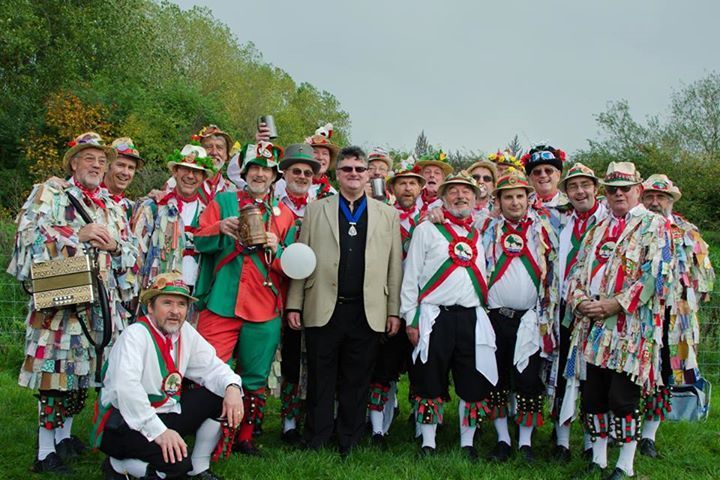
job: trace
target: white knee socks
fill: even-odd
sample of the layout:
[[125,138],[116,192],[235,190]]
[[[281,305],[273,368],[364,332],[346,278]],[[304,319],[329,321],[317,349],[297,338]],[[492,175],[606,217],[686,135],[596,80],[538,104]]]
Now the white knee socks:
[[144,477],[147,472],[148,463],[137,459],[117,459],[113,457],[109,457],[112,468],[118,473],[125,474],[138,478]]
[[188,475],[197,475],[209,469],[211,455],[221,436],[220,423],[212,419],[207,419],[201,425],[196,434],[195,442],[191,456],[191,460],[193,469]]
[[628,443],[624,443],[621,448],[616,467],[621,468],[627,475],[632,476],[634,475],[633,465],[637,441],[634,440]]
[[496,418],[493,422],[497,433],[498,442],[504,442],[511,446],[511,441],[507,421],[507,417]]
[[656,433],[660,425],[660,420],[647,420],[643,423],[642,430],[642,439],[649,439],[655,441]]
[[55,429],[47,429],[43,427],[39,427],[38,436],[38,448],[37,459],[41,461],[45,459],[49,454],[55,452]]
[[436,448],[436,443],[435,439],[437,424],[420,424],[420,431],[422,435],[422,447],[427,447]]
[[56,444],[65,439],[70,438],[73,421],[73,417],[66,417],[64,420],[64,424],[62,428],[55,429],[55,440]]
[[519,425],[519,436],[518,443],[519,447],[526,446],[531,446],[531,439],[534,428],[534,426]]
[[556,445],[565,447],[569,449],[570,445],[569,446],[570,436],[570,424],[561,424],[557,423],[555,427],[556,435],[557,439],[556,440]]

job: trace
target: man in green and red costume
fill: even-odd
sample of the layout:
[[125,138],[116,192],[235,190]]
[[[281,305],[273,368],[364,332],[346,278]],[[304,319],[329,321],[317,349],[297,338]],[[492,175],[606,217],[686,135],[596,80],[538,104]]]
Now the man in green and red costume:
[[[195,237],[196,247],[202,255],[202,267],[194,293],[201,299],[202,309],[198,323],[198,330],[215,348],[218,356],[224,361],[229,361],[237,347],[237,370],[243,378],[244,397],[246,414],[238,433],[235,449],[246,454],[260,454],[252,442],[253,425],[264,409],[266,384],[271,364],[280,338],[283,304],[280,290],[285,279],[280,268],[280,258],[283,248],[281,243],[295,223],[294,214],[283,204],[279,204],[272,192],[272,185],[278,176],[278,159],[283,153],[282,149],[268,142],[261,142],[256,145],[246,145],[240,154],[243,159],[242,174],[247,185],[243,191],[221,193],[209,204],[200,219],[200,228]],[[258,246],[243,245],[238,235],[240,210],[251,205],[259,207],[265,227],[266,243]]]

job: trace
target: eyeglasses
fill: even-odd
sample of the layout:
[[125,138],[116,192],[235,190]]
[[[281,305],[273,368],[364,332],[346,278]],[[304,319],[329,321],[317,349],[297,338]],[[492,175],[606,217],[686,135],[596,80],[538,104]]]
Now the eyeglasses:
[[338,171],[339,170],[345,173],[352,173],[353,171],[359,173],[364,173],[368,171],[368,167],[364,166],[344,166],[342,167],[338,167]]
[[293,175],[298,176],[304,176],[307,178],[311,178],[314,174],[315,173],[311,170],[304,170],[300,168],[292,168],[290,171]]
[[632,188],[633,185],[619,186],[620,187],[611,186],[607,186],[606,184],[605,188],[606,192],[611,195],[615,194],[618,190],[624,193],[628,193]]
[[537,177],[544,175],[551,176],[557,169],[551,167],[545,168],[536,167],[531,171],[531,175]]
[[489,175],[482,175],[476,174],[471,176],[474,179],[478,182],[482,181],[483,182],[493,182],[493,177]]

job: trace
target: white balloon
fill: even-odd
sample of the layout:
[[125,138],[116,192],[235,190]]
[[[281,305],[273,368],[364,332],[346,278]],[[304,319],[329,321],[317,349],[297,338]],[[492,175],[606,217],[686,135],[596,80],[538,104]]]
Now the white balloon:
[[310,276],[316,268],[316,257],[313,251],[308,245],[301,243],[293,243],[284,250],[280,259],[283,272],[291,279],[304,279]]

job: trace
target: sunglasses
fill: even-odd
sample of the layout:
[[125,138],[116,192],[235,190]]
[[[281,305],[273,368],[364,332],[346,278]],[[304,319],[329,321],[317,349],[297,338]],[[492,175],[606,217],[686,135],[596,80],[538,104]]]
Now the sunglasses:
[[553,173],[558,170],[554,168],[544,168],[536,167],[531,171],[531,175],[537,177],[544,175],[551,176]]
[[624,193],[628,193],[632,188],[634,186],[630,185],[625,185],[627,186],[621,186],[617,187],[613,186],[605,186],[605,189],[607,193],[611,195],[615,194],[618,190]]
[[311,170],[306,170],[299,168],[292,168],[290,171],[293,175],[298,176],[303,176],[307,178],[311,178],[314,174],[315,173]]
[[552,152],[546,151],[540,151],[542,152],[537,152],[532,154],[531,157],[531,162],[535,162],[541,159],[550,160],[552,160],[556,158],[554,154]]
[[473,180],[474,179],[478,182],[482,181],[483,182],[493,182],[493,177],[489,175],[483,175],[475,174],[477,175],[472,175]]
[[352,173],[353,171],[359,173],[364,173],[368,171],[368,167],[364,166],[344,166],[342,167],[338,167],[338,171],[339,170],[345,173]]

